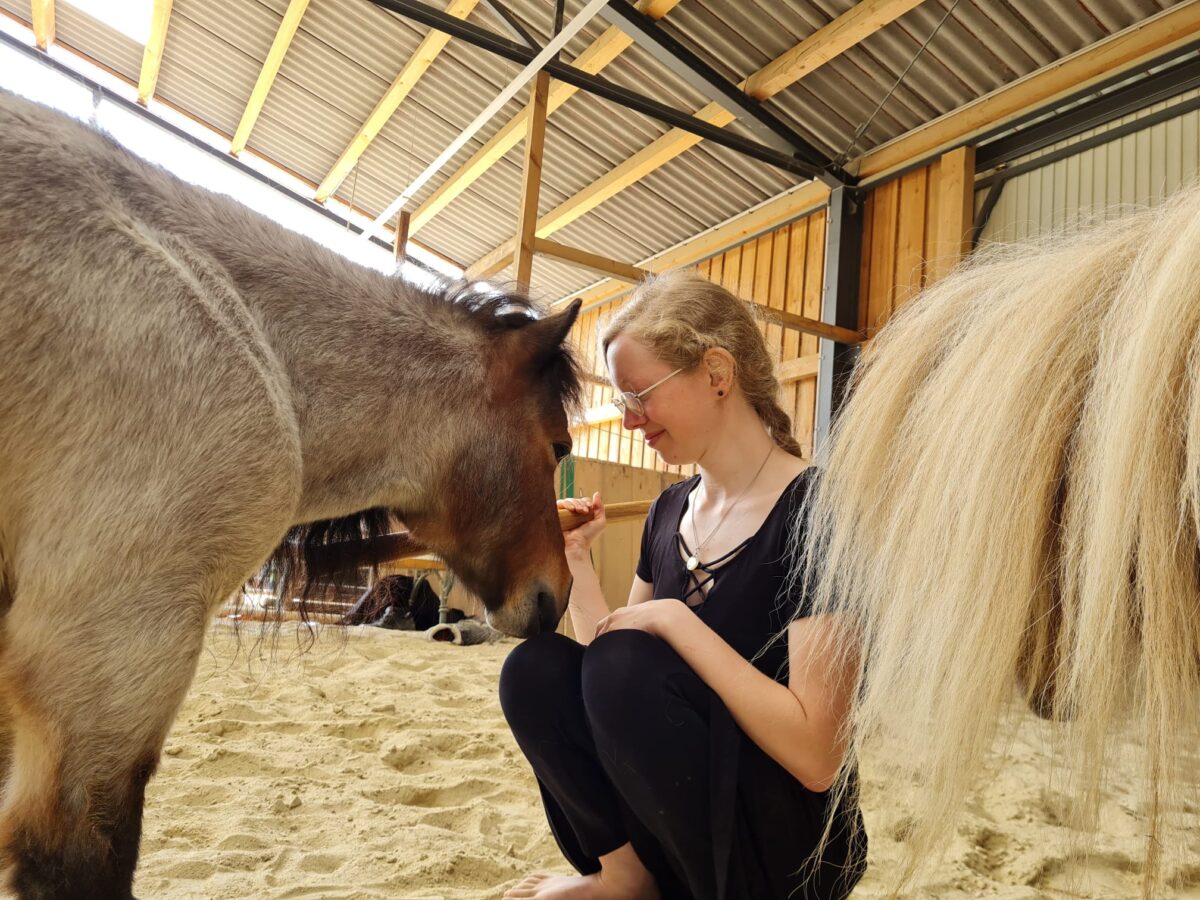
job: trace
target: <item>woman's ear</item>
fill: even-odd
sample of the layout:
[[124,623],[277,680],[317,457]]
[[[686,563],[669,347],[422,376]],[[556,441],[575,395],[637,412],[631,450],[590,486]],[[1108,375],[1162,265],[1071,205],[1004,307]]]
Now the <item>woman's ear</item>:
[[731,392],[733,384],[735,369],[735,362],[731,354],[723,348],[711,348],[705,352],[703,359],[709,378],[711,388],[720,396],[725,396]]

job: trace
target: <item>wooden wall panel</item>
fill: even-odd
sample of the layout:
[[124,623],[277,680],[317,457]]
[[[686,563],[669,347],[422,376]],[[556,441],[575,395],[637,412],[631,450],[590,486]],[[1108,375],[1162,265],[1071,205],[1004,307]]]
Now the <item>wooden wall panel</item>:
[[[593,460],[577,459],[575,463],[575,495],[589,497],[598,490],[607,503],[652,499],[685,476],[679,474],[657,471],[647,468],[621,465]],[[644,516],[609,524],[592,549],[593,562],[600,580],[602,591],[611,610],[626,605],[640,552],[640,541],[644,524]],[[561,630],[571,635],[570,620],[566,616]]]
[[970,192],[974,169],[973,148],[965,147],[948,152],[940,160],[880,186],[869,193],[864,203],[863,247],[860,273],[861,325],[870,339],[887,322],[891,315],[917,295],[926,286],[949,271],[970,248],[966,240],[971,224]]
[[[694,267],[699,274],[764,307],[819,318],[826,216],[822,210],[703,261]],[[619,420],[574,429],[577,456],[685,476],[693,473],[693,467],[666,467],[637,434],[622,430]],[[782,408],[792,416],[794,433],[807,453],[811,453],[815,399],[815,378],[809,377],[785,385],[781,397]],[[621,308],[623,299],[583,314],[572,332],[588,371],[599,378],[607,378],[604,365],[597,348],[599,335],[605,321]],[[818,353],[818,339],[775,324],[764,324],[763,331],[770,351],[780,362]],[[595,385],[585,392],[585,405],[592,409],[611,402],[612,388]]]

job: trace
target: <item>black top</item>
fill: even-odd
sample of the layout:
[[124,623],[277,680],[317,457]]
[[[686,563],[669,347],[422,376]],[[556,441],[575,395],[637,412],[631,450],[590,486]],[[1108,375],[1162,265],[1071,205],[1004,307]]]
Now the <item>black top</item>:
[[[783,779],[788,789],[777,792],[771,810],[757,810],[750,818],[739,800],[738,783],[781,768],[744,734],[714,691],[710,710],[713,848],[722,898],[844,898],[865,869],[866,841],[856,800],[838,811],[838,822],[811,881],[796,873],[808,863],[820,837],[827,814],[829,794],[811,792],[795,779]],[[786,627],[794,617],[810,615],[809,600],[786,590],[791,567],[789,541],[816,471],[809,467],[788,485],[758,531],[733,551],[692,573],[685,566],[686,543],[678,537],[687,499],[699,481],[699,475],[666,489],[652,504],[643,533],[637,575],[653,586],[653,599],[676,598],[695,605],[704,595],[695,586],[712,577],[707,596],[693,608],[702,621],[763,673],[786,685],[788,674]],[[733,830],[754,827],[756,848],[750,859],[734,851]],[[765,818],[770,825],[761,831],[750,823]]]
[[[646,519],[637,571],[638,577],[653,585],[653,599],[677,598],[695,606],[696,612],[705,623],[768,676],[787,683],[787,640],[774,640],[796,615],[809,615],[809,604],[784,591],[790,572],[788,537],[805,500],[813,468],[803,471],[788,485],[758,531],[737,548],[689,573],[683,557],[690,549],[679,535],[688,498],[700,481],[698,475],[668,488],[654,501]],[[696,589],[711,580],[706,597]],[[772,646],[759,655],[768,642]]]

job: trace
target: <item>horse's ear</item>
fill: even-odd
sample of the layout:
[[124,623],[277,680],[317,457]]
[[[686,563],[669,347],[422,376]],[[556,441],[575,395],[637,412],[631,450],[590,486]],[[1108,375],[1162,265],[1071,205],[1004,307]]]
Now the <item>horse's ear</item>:
[[530,360],[534,368],[539,368],[545,363],[559,356],[562,345],[566,339],[579,314],[582,303],[582,299],[576,299],[563,311],[540,319],[523,329],[524,334],[530,354]]

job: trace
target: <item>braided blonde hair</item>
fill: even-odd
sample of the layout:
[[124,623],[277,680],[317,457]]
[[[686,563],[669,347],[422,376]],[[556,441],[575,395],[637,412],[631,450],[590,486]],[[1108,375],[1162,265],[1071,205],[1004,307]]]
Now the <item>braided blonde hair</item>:
[[608,321],[601,335],[602,349],[606,356],[609,345],[619,334],[627,333],[650,349],[658,358],[672,367],[691,367],[698,364],[707,350],[719,347],[728,351],[733,358],[737,383],[777,445],[792,456],[802,457],[801,447],[793,435],[791,418],[778,403],[780,385],[776,377],[774,364],[758,326],[759,316],[754,305],[741,300],[724,288],[691,271],[678,270],[649,278],[636,288],[628,302]]

